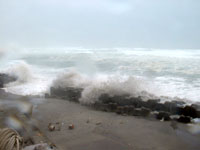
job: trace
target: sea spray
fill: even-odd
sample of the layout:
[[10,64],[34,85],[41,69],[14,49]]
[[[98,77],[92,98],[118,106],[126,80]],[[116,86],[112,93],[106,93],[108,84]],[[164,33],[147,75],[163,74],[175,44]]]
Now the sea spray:
[[8,68],[3,71],[8,74],[17,78],[17,82],[22,83],[24,83],[30,81],[32,78],[31,66],[26,63],[27,62],[21,61],[18,61],[14,62],[7,67]]
[[8,74],[8,75],[16,77],[17,80],[6,85],[5,86],[5,87],[7,91],[15,94],[26,95],[43,95],[47,90],[49,86],[51,80],[46,78],[45,76],[40,76],[42,75],[33,72],[35,68],[24,61],[20,60],[21,61],[14,61],[11,63],[0,72],[2,72]]
[[56,80],[53,81],[52,87],[57,88],[65,88],[70,87],[79,88],[83,88],[82,95],[81,93],[81,97],[79,100],[80,102],[85,104],[92,103],[96,102],[101,95],[105,93],[106,93],[112,96],[117,95],[121,95],[128,94],[132,96],[147,96],[147,95],[152,97],[154,96],[144,91],[149,91],[153,89],[152,85],[148,82],[143,79],[130,76],[110,75],[100,74],[96,76],[88,76],[84,74],[82,74],[74,70],[70,71],[62,74],[58,76]]

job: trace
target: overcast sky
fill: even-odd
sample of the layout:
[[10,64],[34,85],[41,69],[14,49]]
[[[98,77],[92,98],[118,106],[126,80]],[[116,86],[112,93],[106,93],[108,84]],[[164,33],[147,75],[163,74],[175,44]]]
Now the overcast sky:
[[174,49],[179,48],[200,48],[200,0],[0,0],[0,47],[4,47],[12,45],[16,45],[22,47],[69,47],[80,46],[88,48],[95,47],[117,47],[166,48],[170,48]]

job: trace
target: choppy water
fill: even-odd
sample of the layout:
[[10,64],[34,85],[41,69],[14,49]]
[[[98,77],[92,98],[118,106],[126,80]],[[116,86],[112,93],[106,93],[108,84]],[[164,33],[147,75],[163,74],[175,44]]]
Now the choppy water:
[[101,93],[106,91],[113,94],[118,93],[135,93],[143,91],[146,91],[157,96],[162,96],[177,97],[195,101],[200,101],[200,50],[172,50],[150,49],[125,49],[120,48],[110,49],[92,49],[70,48],[63,48],[53,49],[29,49],[5,51],[1,58],[0,70],[8,73],[13,74],[19,78],[17,82],[7,85],[7,90],[13,93],[28,95],[41,95],[48,91],[50,86],[71,86],[82,87],[85,89],[82,96],[83,101],[89,101],[94,99]]

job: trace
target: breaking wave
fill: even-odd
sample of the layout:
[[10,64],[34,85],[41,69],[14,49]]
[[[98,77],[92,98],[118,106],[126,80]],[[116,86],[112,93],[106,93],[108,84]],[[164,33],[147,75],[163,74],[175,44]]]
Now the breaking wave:
[[6,73],[17,78],[17,81],[15,82],[21,83],[25,83],[29,81],[33,78],[31,70],[31,66],[26,63],[23,61],[17,61],[15,62],[11,62],[13,63],[9,65],[4,71]]
[[5,87],[7,91],[15,94],[24,95],[43,95],[48,89],[49,85],[51,81],[47,76],[44,76],[35,71],[35,68],[24,61],[14,61],[4,68],[6,68],[7,69],[3,69],[1,72],[8,74],[17,78],[17,80],[6,85],[5,86]]
[[58,88],[59,87],[63,88],[70,87],[79,88],[83,88],[83,91],[80,100],[81,103],[93,103],[98,100],[99,96],[105,93],[106,93],[112,96],[115,95],[121,95],[128,94],[131,96],[135,96],[156,97],[152,94],[148,94],[151,93],[156,93],[152,90],[158,91],[153,88],[150,82],[146,81],[144,79],[137,77],[131,76],[111,75],[99,74],[94,76],[90,76],[82,74],[74,70],[68,72],[66,72],[60,75],[59,75],[57,79],[53,81],[52,87]]

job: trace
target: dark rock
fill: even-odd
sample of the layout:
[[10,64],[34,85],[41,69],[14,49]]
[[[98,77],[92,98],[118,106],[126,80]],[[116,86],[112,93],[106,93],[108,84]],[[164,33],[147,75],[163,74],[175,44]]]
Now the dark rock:
[[182,105],[187,104],[183,101],[174,101],[176,100],[172,101],[172,103],[174,103],[178,106],[184,106]]
[[176,101],[168,102],[168,101],[164,103],[165,107],[166,110],[164,111],[170,112],[172,114],[176,115],[180,115],[181,113],[182,106],[181,108],[180,105],[175,102]]
[[191,118],[187,116],[180,116],[179,119],[177,119],[178,122],[185,123],[191,123]]
[[195,108],[197,113],[197,118],[200,118],[200,105],[196,104],[192,104],[191,107]]
[[164,111],[171,112],[168,110],[171,110],[167,107],[169,107],[167,103],[163,104],[162,102],[161,104],[159,99],[154,99],[156,100],[149,100],[147,101],[145,106],[153,111]]
[[111,112],[111,111],[108,104],[104,104],[97,102],[94,104],[93,103],[93,108],[96,108],[94,109],[107,112]]
[[4,86],[3,82],[0,80],[0,88],[3,88]]
[[150,109],[148,109],[143,107],[141,108],[136,108],[133,110],[133,114],[131,115],[136,116],[141,116],[145,117],[149,115],[150,113]]
[[159,111],[167,111],[167,107],[163,104],[161,103],[157,103],[155,106],[154,110]]
[[99,101],[102,103],[107,103],[105,104],[114,103],[113,99],[108,95],[110,94],[103,94],[99,97]]
[[60,88],[62,87],[57,88],[51,87],[50,91],[51,97],[56,97],[64,99],[71,101],[78,102],[80,97],[81,97],[81,92],[84,90],[81,88],[76,88],[72,87]]
[[[123,114],[129,115],[132,110],[131,111],[132,107],[128,105],[125,106],[123,106]],[[133,108],[134,110],[134,107]]]
[[140,97],[137,97],[131,98],[130,95],[122,95],[118,96],[120,95],[111,96],[108,94],[103,94],[99,97],[99,101],[103,103],[109,104],[110,103],[115,103],[119,106],[133,105],[135,107],[139,108],[143,106],[143,102]]
[[197,118],[200,118],[200,110],[197,110]]
[[103,103],[97,102],[92,105],[94,109],[98,110],[102,110],[102,104]]
[[200,110],[200,105],[196,104],[192,104],[191,107],[196,108],[194,109]]
[[158,106],[157,106],[160,101],[161,100],[151,100],[151,99],[147,101],[145,105],[145,107],[146,107],[152,110],[152,111],[156,111],[154,110],[158,109]]
[[123,114],[124,112],[124,107],[122,106],[118,106],[116,110],[116,113],[119,114]]
[[181,110],[181,114],[185,116],[188,116],[193,118],[197,118],[198,116],[197,110],[193,107],[191,106],[186,106]]
[[131,101],[133,106],[136,108],[146,107],[145,106],[146,102],[145,102],[140,98],[142,97],[134,97],[130,98]]
[[127,106],[129,105],[125,106],[124,107],[124,113],[126,113],[128,115],[133,115],[135,107],[133,105]]
[[101,104],[100,110],[107,112],[110,112],[109,105],[107,104]]
[[142,116],[145,116],[143,117],[149,116],[149,115],[151,111],[150,109],[142,107],[141,109],[142,111]]
[[115,112],[117,108],[117,104],[115,103],[109,103],[108,106],[109,111],[111,112]]
[[9,84],[7,83],[13,82],[17,80],[17,78],[9,75],[8,74],[0,73],[0,88],[3,88],[4,86],[4,84]]
[[162,111],[160,112],[156,115],[156,117],[159,121],[160,120],[164,119],[164,121],[168,121],[171,120],[170,117],[170,113]]
[[124,95],[120,96],[113,96],[112,99],[113,102],[117,103],[117,105],[121,106],[132,105],[133,103],[132,99],[129,98],[129,95]]

